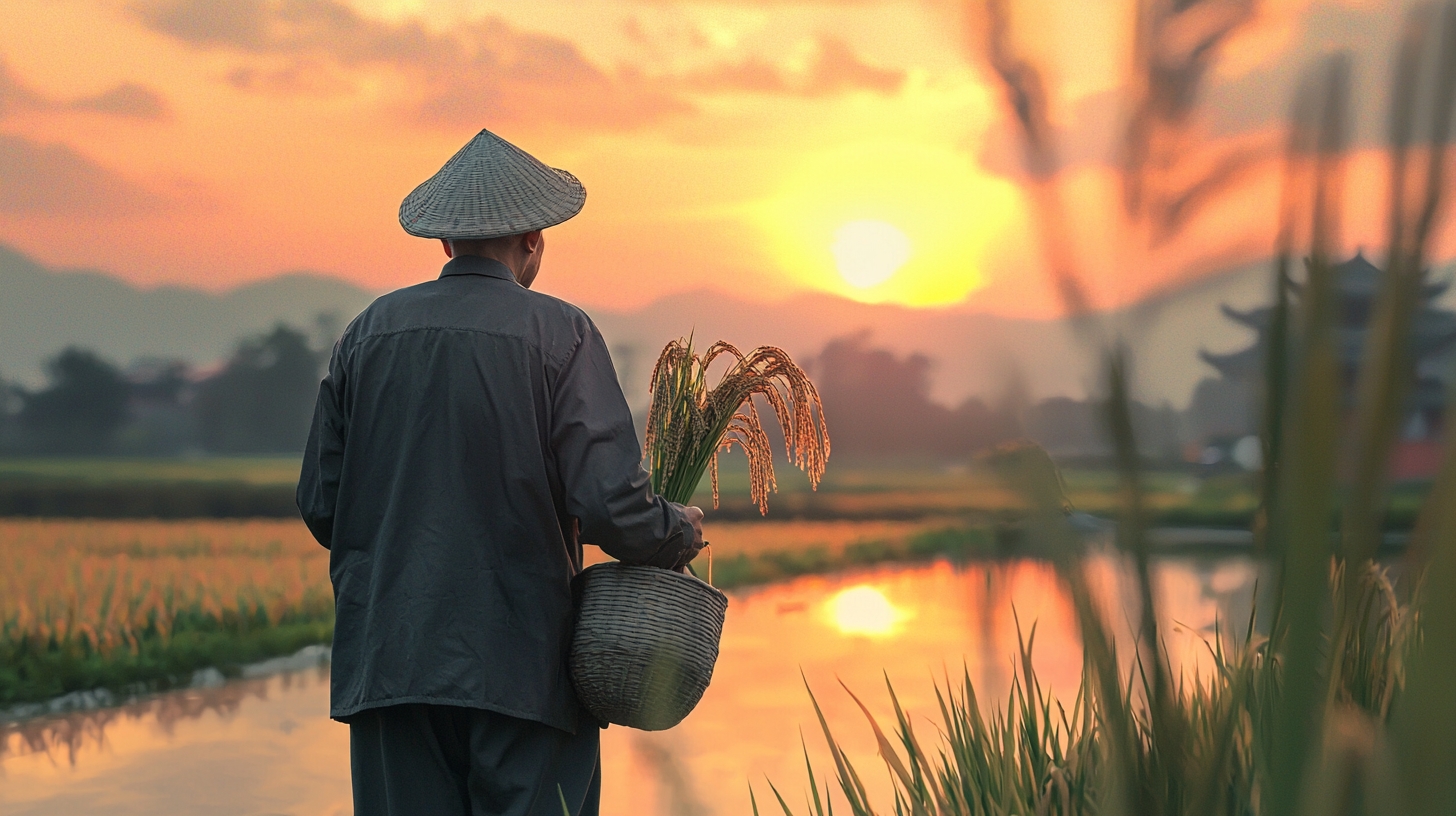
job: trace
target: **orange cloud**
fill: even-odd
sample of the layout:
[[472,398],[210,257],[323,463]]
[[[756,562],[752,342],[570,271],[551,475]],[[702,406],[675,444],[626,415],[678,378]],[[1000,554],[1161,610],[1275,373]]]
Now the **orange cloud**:
[[[560,37],[517,30],[497,16],[457,26],[448,33],[433,32],[416,20],[396,22],[368,18],[338,0],[231,0],[227,4],[200,0],[161,0],[136,6],[136,16],[151,29],[197,47],[228,50],[262,59],[228,73],[227,81],[236,88],[289,92],[348,92],[354,86],[330,70],[335,66],[352,69],[386,67],[401,70],[422,86],[410,111],[421,123],[451,126],[489,121],[504,122],[529,121],[616,128],[640,126],[692,108],[653,81],[631,71],[606,72],[591,63],[574,43]],[[267,58],[284,58],[283,66],[267,65]]]
[[689,75],[684,82],[691,89],[710,93],[733,92],[784,94],[817,97],[857,90],[866,90],[886,95],[894,94],[903,87],[907,75],[904,70],[875,66],[861,60],[843,40],[822,35],[816,39],[814,58],[806,70],[799,73],[788,71],[760,57],[752,56],[738,63],[721,64]]
[[229,72],[226,79],[234,88],[279,93],[347,93],[356,89],[346,72],[385,66],[405,73],[420,86],[408,108],[416,122],[442,126],[472,125],[481,121],[551,123],[593,128],[628,129],[648,126],[671,116],[697,112],[687,93],[751,92],[821,97],[862,89],[892,95],[904,84],[906,72],[865,63],[842,39],[821,35],[807,70],[791,73],[756,57],[682,75],[652,75],[629,66],[606,70],[591,62],[574,42],[563,37],[518,29],[496,15],[454,26],[447,32],[433,32],[417,20],[389,21],[369,18],[339,0],[238,0],[224,4],[198,0],[158,0],[136,7],[136,15],[148,28],[197,47],[235,51],[254,60]]
[[[165,206],[167,200],[63,143],[45,143],[17,134],[0,132],[0,213],[73,217],[79,215],[127,216],[156,210]],[[97,94],[66,100],[55,99],[31,88],[0,58],[0,119],[31,112],[80,112],[144,120],[164,120],[170,113],[162,95],[146,86],[129,81]]]
[[168,117],[169,109],[161,95],[149,87],[133,82],[125,82],[97,95],[85,97],[72,101],[68,106],[72,110],[85,111],[146,120],[162,120]]
[[0,119],[18,111],[78,111],[145,120],[164,120],[170,115],[169,105],[160,93],[150,87],[134,82],[123,82],[97,94],[84,96],[68,101],[57,100],[32,89],[11,70],[4,60],[0,57]]

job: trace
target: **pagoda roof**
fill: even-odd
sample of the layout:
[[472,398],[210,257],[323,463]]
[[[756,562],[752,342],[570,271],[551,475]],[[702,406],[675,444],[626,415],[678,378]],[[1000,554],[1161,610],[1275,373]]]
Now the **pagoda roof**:
[[[1342,297],[1348,299],[1373,300],[1378,296],[1385,273],[1368,260],[1360,249],[1352,258],[1333,267],[1338,291]],[[1423,299],[1431,300],[1445,292],[1449,287],[1449,282],[1428,282],[1422,288]],[[1291,287],[1297,292],[1302,291],[1303,284],[1291,280]]]
[[[1416,315],[1410,352],[1417,361],[1448,349],[1456,344],[1456,313],[1426,308]],[[1199,355],[1202,360],[1217,369],[1225,376],[1234,378],[1255,375],[1261,370],[1265,362],[1264,342],[1261,335],[1260,341],[1240,350],[1227,353],[1214,353],[1201,349]],[[1368,332],[1363,328],[1341,327],[1336,334],[1340,358],[1348,365],[1355,364],[1364,352]]]
[[[1354,257],[1335,267],[1342,305],[1339,331],[1341,352],[1348,361],[1359,357],[1383,273],[1358,252]],[[1449,282],[1427,283],[1423,288],[1423,301],[1415,315],[1412,330],[1413,354],[1419,359],[1447,348],[1456,342],[1456,314],[1436,307],[1432,303],[1433,299],[1448,289]],[[1243,310],[1222,303],[1219,308],[1227,318],[1261,334],[1255,348],[1262,346],[1264,333],[1268,326],[1273,308],[1264,306]],[[1201,354],[1205,361],[1225,372],[1230,365],[1243,373],[1246,367],[1262,365],[1262,360],[1253,358],[1245,359],[1235,354]],[[1302,284],[1290,282],[1296,294],[1302,291]]]
[[1257,344],[1238,351],[1222,354],[1199,350],[1199,356],[1203,361],[1217,369],[1224,377],[1233,379],[1250,375],[1261,371],[1264,361],[1263,344]]
[[1221,312],[1232,321],[1256,330],[1262,331],[1268,324],[1269,316],[1272,311],[1271,307],[1258,307],[1247,310],[1239,310],[1225,303],[1220,305]]

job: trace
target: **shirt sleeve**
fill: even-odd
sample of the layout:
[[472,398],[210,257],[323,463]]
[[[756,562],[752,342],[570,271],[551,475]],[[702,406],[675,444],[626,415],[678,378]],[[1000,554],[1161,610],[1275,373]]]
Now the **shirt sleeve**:
[[347,425],[341,398],[344,374],[341,358],[342,341],[334,350],[327,373],[320,385],[311,428],[303,459],[301,474],[296,493],[296,502],[305,523],[318,542],[326,548],[330,548],[343,459]]
[[561,367],[552,396],[552,444],[564,490],[566,511],[579,520],[582,542],[597,546],[622,562],[675,568],[692,548],[693,531],[680,506],[653,493],[629,410],[604,341],[593,325],[588,332]]

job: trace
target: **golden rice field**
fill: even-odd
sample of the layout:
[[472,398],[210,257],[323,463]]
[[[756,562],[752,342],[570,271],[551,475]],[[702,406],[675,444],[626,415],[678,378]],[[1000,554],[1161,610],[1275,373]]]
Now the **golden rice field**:
[[332,596],[328,576],[328,552],[316,544],[300,522],[265,520],[235,521],[74,521],[0,520],[0,658],[0,704],[28,700],[97,686],[170,685],[186,681],[194,670],[210,666],[228,667],[330,638],[332,628]]
[[[98,687],[139,690],[185,684],[198,668],[217,667],[226,673],[242,665],[331,639],[333,610],[327,553],[298,520],[178,521],[0,519],[0,707]],[[954,518],[911,521],[814,521],[709,523],[706,536],[714,544],[715,583],[727,587],[906,557],[927,557],[986,541],[983,530],[960,530]],[[588,547],[588,562],[605,560],[600,552]]]
[[179,616],[193,614],[221,621],[263,621],[276,626],[286,615],[314,611],[329,600],[328,555],[299,523],[279,521],[206,522],[10,520],[0,525],[0,550],[4,559],[0,582],[0,615],[7,637],[27,636],[40,640],[83,640],[87,648],[106,654],[118,648],[135,648],[141,635],[153,627],[165,640]]

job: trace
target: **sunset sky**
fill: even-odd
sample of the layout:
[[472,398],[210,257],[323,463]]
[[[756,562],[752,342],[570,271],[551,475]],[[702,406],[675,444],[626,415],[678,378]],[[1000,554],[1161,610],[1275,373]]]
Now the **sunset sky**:
[[[399,201],[483,126],[581,178],[589,191],[584,213],[550,232],[542,289],[594,308],[629,308],[671,293],[707,289],[767,300],[816,289],[859,299],[1033,316],[1056,314],[1023,191],[1019,148],[973,18],[960,3],[615,0],[506,2],[434,0],[8,0],[0,5],[0,240],[50,265],[99,267],[140,285],[176,284],[219,290],[293,270],[315,270],[382,291],[431,277],[444,259],[437,245],[405,235],[395,220]],[[1077,258],[1099,306],[1127,302],[1159,287],[1269,253],[1279,191],[1274,168],[1290,94],[1303,65],[1336,45],[1356,51],[1358,128],[1344,244],[1379,249],[1385,184],[1375,145],[1382,130],[1387,70],[1405,4],[1399,0],[1267,0],[1221,50],[1185,149],[1189,165],[1210,166],[1227,154],[1251,156],[1247,169],[1170,239],[1151,249],[1147,228],[1124,217],[1116,163],[1133,53],[1131,0],[1021,0],[1011,3],[1014,46],[1046,71]],[[1437,248],[1444,258],[1455,245],[1448,228]]]

